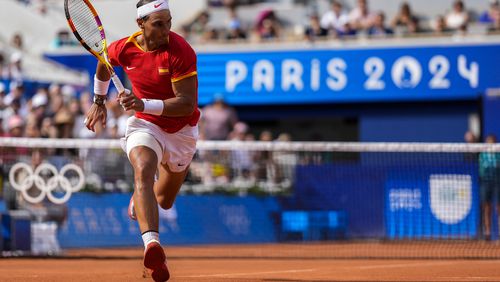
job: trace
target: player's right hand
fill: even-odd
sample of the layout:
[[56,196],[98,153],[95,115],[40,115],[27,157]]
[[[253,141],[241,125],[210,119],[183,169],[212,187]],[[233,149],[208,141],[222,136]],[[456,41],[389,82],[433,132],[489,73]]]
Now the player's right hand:
[[87,128],[93,132],[95,132],[95,125],[99,122],[101,122],[104,129],[106,127],[107,115],[107,110],[105,104],[99,105],[95,103],[93,103],[87,114],[86,118],[84,123]]

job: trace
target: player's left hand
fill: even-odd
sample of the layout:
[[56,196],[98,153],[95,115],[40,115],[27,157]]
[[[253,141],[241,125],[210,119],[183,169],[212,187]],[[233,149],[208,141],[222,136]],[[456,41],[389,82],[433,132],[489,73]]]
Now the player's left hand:
[[124,89],[126,90],[118,95],[118,99],[120,104],[124,109],[124,110],[129,111],[133,110],[138,112],[142,112],[144,109],[144,105],[143,101],[135,96],[130,90],[126,89]]

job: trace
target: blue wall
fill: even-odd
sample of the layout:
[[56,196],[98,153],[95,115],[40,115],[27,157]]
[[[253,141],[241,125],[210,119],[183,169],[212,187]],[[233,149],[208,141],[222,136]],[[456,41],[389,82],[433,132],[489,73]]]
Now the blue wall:
[[[256,243],[275,242],[277,238],[272,216],[279,209],[275,198],[270,198],[207,196],[178,196],[174,208],[168,211],[162,210],[160,214],[160,227],[161,241],[168,244],[248,243]],[[68,204],[69,209],[68,220],[59,233],[59,240],[62,248],[81,247],[120,246],[140,245],[142,242],[137,222],[129,219],[126,212],[131,194],[111,194],[101,195],[85,193],[78,193],[73,195]]]

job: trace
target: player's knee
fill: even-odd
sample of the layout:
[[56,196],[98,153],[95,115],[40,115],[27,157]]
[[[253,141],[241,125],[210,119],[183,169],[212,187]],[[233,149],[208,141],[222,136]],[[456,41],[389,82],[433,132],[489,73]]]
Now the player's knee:
[[157,199],[158,203],[162,209],[167,210],[171,208],[172,208],[173,204],[174,201],[169,199],[165,197],[160,197]]
[[138,178],[144,179],[145,178],[150,178],[154,179],[154,176],[156,172],[156,166],[150,162],[149,162],[143,161],[145,162],[137,162],[134,166],[134,175]]

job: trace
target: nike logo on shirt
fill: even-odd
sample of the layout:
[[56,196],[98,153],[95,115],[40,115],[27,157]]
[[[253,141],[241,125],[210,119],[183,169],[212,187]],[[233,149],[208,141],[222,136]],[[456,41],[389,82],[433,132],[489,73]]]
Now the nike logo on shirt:
[[132,70],[136,68],[137,67],[131,67],[127,66],[126,69],[128,70]]

